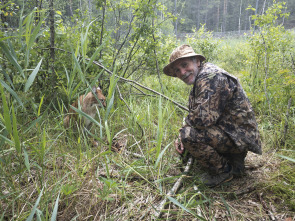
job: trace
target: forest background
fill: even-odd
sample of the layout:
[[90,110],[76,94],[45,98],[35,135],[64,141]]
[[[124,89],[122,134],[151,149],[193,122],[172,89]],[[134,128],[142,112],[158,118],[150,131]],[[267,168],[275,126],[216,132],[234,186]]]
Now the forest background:
[[[295,69],[294,49],[295,1],[245,0],[168,1],[142,0],[34,1],[3,1],[1,3],[0,46],[0,91],[1,95],[0,112],[0,214],[1,220],[110,220],[157,219],[190,220],[194,219],[209,220],[242,220],[247,219],[292,220],[295,216],[295,164],[294,133],[295,118],[294,97]],[[187,42],[198,52],[204,55],[209,62],[213,62],[239,78],[253,106],[258,122],[263,144],[263,153],[261,157],[249,154],[247,158],[247,176],[213,189],[208,189],[198,182],[199,173],[196,161],[191,171],[186,175],[181,189],[177,194],[169,196],[168,192],[183,171],[183,165],[173,149],[173,142],[176,137],[183,118],[187,113],[186,106],[190,88],[178,80],[164,76],[161,69],[168,63],[169,56],[174,47]],[[63,119],[71,103],[81,95],[89,92],[93,85],[102,87],[108,105],[98,110],[95,120],[77,108],[77,112],[94,123],[90,131],[78,127],[79,131],[67,130],[63,127]],[[160,214],[158,204],[163,199],[168,199]],[[92,138],[100,142],[97,148],[91,145]]]

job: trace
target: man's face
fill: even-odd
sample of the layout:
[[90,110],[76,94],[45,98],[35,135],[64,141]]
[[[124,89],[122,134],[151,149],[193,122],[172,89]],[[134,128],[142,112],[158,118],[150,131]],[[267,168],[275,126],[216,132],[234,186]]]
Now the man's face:
[[190,85],[194,83],[198,72],[198,65],[199,61],[197,60],[193,60],[190,58],[182,58],[178,60],[173,64],[173,69],[176,76],[188,85]]

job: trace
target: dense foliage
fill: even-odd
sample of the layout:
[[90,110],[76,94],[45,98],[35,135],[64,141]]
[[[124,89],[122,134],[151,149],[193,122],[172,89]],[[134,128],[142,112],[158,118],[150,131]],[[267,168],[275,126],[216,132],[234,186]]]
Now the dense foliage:
[[[255,184],[255,188],[264,193],[268,201],[287,214],[295,214],[294,145],[295,122],[294,101],[295,65],[295,33],[281,24],[290,15],[285,3],[279,2],[263,6],[263,11],[251,15],[252,33],[239,38],[224,39],[215,37],[210,26],[209,18],[212,1],[207,1],[206,11],[199,11],[199,19],[206,15],[209,23],[203,26],[200,19],[195,28],[189,21],[179,28],[184,31],[191,30],[191,34],[182,39],[177,39],[174,34],[175,22],[180,21],[171,12],[174,4],[153,0],[135,0],[115,1],[101,0],[74,2],[56,1],[54,6],[60,10],[53,10],[51,2],[29,1],[25,8],[21,1],[9,2],[3,1],[0,7],[2,27],[0,34],[0,95],[0,184],[1,188],[0,217],[5,220],[57,219],[63,220],[78,219],[107,219],[124,220],[144,218],[166,190],[177,178],[179,162],[172,150],[173,142],[186,111],[173,103],[185,106],[190,88],[176,79],[163,76],[162,69],[167,63],[170,52],[178,45],[185,43],[192,45],[196,51],[205,55],[209,62],[214,62],[239,78],[256,112],[262,137],[265,157],[273,154],[268,160],[278,162],[277,169]],[[220,189],[219,202],[215,206],[216,193],[200,186],[201,192],[195,193],[193,184],[198,184],[189,180],[179,195],[168,199],[178,208],[177,212],[168,210],[168,216],[180,220],[184,212],[189,218],[201,216],[209,221],[215,217],[216,209],[221,203],[232,218],[231,211]],[[77,132],[63,128],[63,118],[72,102],[80,95],[88,93],[93,85],[100,85],[107,98],[107,106],[98,110],[96,119],[88,118],[94,123],[91,131],[79,127]],[[99,147],[91,147],[91,138],[99,141]],[[247,6],[249,12],[262,7],[261,2],[254,8]],[[182,6],[184,12],[189,9],[187,0]],[[227,31],[231,25],[231,18],[227,17]],[[195,213],[195,207],[201,207],[202,213]],[[277,203],[277,199],[284,200],[284,206]],[[239,2],[245,9],[247,0]],[[232,219],[241,219],[241,213]],[[295,7],[289,0],[287,6]],[[87,116],[79,110],[79,116]],[[194,174],[194,181],[199,176]]]

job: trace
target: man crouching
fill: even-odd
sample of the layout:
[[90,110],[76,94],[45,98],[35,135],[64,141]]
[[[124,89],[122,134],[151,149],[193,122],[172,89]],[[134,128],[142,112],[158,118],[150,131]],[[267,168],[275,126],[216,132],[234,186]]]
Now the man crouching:
[[180,129],[179,138],[175,142],[175,146],[178,153],[183,154],[186,149],[208,173],[201,177],[202,182],[209,187],[213,187],[230,180],[235,176],[240,176],[244,174],[245,170],[244,160],[249,150],[257,154],[262,154],[260,137],[254,113],[251,105],[238,79],[215,65],[210,63],[203,64],[205,57],[195,53],[193,49],[188,45],[182,45],[174,50],[170,56],[169,63],[163,70],[166,75],[179,78],[188,85],[194,85],[189,96],[189,113],[185,119],[185,125]]

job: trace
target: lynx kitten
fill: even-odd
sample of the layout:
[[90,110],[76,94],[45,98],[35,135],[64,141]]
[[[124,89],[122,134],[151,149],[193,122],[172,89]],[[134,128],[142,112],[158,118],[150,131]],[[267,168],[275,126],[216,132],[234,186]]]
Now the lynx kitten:
[[[102,92],[102,90],[98,87],[93,87],[91,92],[90,92],[86,95],[81,95],[78,100],[73,103],[72,106],[78,109],[78,106],[80,102],[81,111],[89,115],[93,118],[95,117],[96,113],[96,107],[100,108],[102,103],[103,107],[107,106],[105,101],[106,99]],[[77,122],[78,120],[78,115],[75,110],[71,109],[70,107],[69,112],[67,115],[64,119],[64,125],[67,129],[70,125],[70,122]],[[91,124],[91,121],[85,117],[82,117],[82,122],[87,129],[89,129]],[[97,99],[98,97],[99,101]]]

